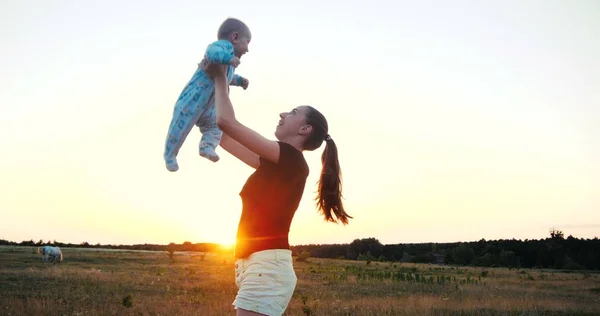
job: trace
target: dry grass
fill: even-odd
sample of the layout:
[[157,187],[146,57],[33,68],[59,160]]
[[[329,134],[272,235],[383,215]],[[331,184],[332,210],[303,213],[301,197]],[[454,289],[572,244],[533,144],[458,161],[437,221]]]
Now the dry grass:
[[[419,264],[375,263],[368,265],[364,262],[310,258],[307,262],[295,262],[299,283],[286,315],[543,315],[597,315],[600,308],[600,276],[596,274],[566,273],[531,270],[488,269],[464,267],[449,267]],[[27,247],[0,247],[0,315],[235,315],[231,304],[236,294],[232,255],[209,255],[205,256],[177,254],[172,263],[165,252],[95,251],[79,249],[64,249],[65,261],[57,266],[42,265],[40,256]]]

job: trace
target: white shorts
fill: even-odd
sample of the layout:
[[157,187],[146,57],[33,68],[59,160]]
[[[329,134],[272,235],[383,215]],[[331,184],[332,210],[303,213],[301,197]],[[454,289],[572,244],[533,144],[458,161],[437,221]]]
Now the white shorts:
[[266,315],[282,315],[289,303],[294,292],[297,281],[297,277],[293,268],[292,250],[282,249],[273,249],[256,252],[252,254],[246,259],[238,259],[235,263],[235,282],[239,290],[237,295],[233,303],[236,309],[242,309]]

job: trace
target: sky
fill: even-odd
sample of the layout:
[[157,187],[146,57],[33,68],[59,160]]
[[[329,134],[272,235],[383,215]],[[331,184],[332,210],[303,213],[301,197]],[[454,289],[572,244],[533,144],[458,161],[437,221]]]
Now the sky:
[[190,78],[209,43],[215,40],[219,24],[229,16],[244,20],[253,32],[250,49],[235,72],[250,80],[248,91],[232,86],[231,95],[238,120],[272,140],[279,113],[309,103],[327,116],[331,135],[338,146],[346,211],[354,217],[347,226],[325,222],[314,205],[322,149],[304,153],[311,171],[302,201],[290,229],[290,244],[348,243],[357,238],[375,237],[383,244],[545,238],[552,227],[582,239],[600,236],[600,5],[596,0],[558,1],[547,0],[467,1],[248,1],[8,0],[0,4],[0,239],[118,244],[204,242],[233,243],[241,210],[240,189],[253,170],[219,148],[220,162],[214,163],[198,156],[199,129],[192,130],[179,154],[180,170],[172,174],[165,169],[162,152],[175,101]]

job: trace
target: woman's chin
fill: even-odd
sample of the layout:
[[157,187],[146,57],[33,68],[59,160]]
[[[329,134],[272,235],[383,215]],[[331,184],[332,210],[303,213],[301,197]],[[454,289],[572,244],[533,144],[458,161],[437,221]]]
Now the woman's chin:
[[280,126],[277,126],[275,130],[274,135],[277,140],[281,140],[281,135]]

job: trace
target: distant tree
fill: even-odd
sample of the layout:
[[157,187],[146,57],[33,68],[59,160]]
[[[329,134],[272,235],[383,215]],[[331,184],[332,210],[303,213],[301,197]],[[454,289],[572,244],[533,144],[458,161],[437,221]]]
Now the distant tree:
[[383,254],[383,246],[378,239],[374,238],[365,238],[363,239],[356,239],[350,244],[351,252],[358,254],[364,254],[368,252],[372,254],[376,258]]
[[450,264],[454,262],[453,259],[452,253],[453,252],[449,251],[445,253],[444,258],[444,263],[446,264]]
[[415,263],[436,263],[436,257],[431,253],[421,253],[410,257],[410,259],[408,261]]
[[485,254],[498,255],[500,251],[500,249],[493,244],[491,243],[487,243],[489,244],[486,244],[482,252],[480,253],[483,255]]
[[572,270],[581,270],[586,268],[582,265],[576,262],[576,261],[569,257],[567,257],[566,256],[565,261],[562,267],[563,269]]
[[553,228],[550,232],[551,239],[554,240],[562,240],[564,239],[564,235],[562,231],[554,229]]
[[21,245],[26,246],[35,246],[36,244],[32,239],[28,241],[23,241],[19,244]]
[[473,265],[477,266],[490,267],[498,264],[498,260],[497,260],[496,256],[491,253],[487,253],[482,256],[476,257],[473,261]]
[[474,252],[470,247],[465,244],[460,244],[453,250],[452,254],[452,258],[454,263],[462,265],[466,265],[471,264],[475,256]]
[[506,251],[501,251],[499,255],[499,261],[500,265],[507,267],[516,267],[517,259],[514,252],[510,250]]

